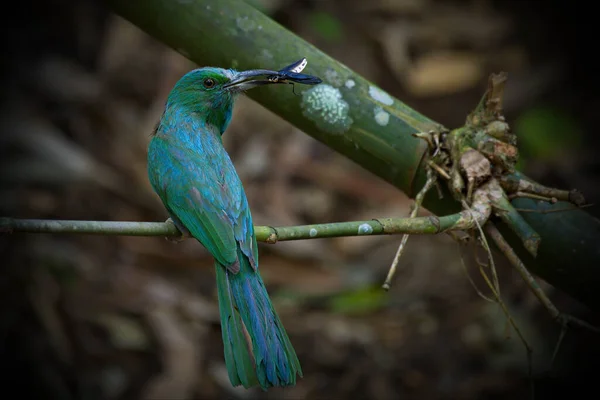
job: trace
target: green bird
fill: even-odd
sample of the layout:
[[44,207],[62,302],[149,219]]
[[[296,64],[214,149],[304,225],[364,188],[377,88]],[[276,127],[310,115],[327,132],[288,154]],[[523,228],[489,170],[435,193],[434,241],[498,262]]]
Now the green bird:
[[250,88],[271,83],[319,83],[320,79],[299,73],[302,67],[296,63],[279,71],[265,70],[238,71],[211,67],[200,68],[187,73],[177,82],[167,98],[165,109],[149,144],[148,157],[148,174],[151,185],[162,201],[172,221],[184,235],[196,238],[214,256],[225,361],[232,386],[242,385],[247,388],[258,385],[265,390],[269,387],[295,385],[297,375],[302,376],[302,370],[295,351],[277,314],[272,305],[258,269],[258,252],[251,214],[242,183],[222,142],[222,136],[231,120],[234,102],[238,94]]

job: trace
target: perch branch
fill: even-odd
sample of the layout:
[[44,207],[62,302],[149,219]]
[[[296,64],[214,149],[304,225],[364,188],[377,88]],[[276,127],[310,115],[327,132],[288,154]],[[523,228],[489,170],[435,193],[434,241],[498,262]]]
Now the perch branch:
[[[484,212],[471,213],[465,211],[442,217],[435,216],[412,218],[384,218],[371,220],[281,227],[255,226],[255,232],[258,241],[272,243],[283,241],[349,236],[372,235],[386,235],[407,233],[414,234],[435,234],[452,230],[467,230],[476,226],[474,218],[477,218],[479,223],[484,223],[489,215]],[[147,236],[180,237],[181,233],[171,222],[142,222],[108,221],[56,220],[32,219],[0,218],[0,233],[26,232],[31,233],[84,234],[134,236]]]

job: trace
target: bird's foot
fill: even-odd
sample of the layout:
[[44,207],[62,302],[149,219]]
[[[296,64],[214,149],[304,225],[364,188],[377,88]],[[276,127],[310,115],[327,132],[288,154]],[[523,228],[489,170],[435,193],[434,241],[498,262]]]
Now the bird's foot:
[[172,218],[168,218],[165,222],[166,223],[170,223],[174,225],[179,230],[180,234],[179,236],[165,237],[166,240],[174,243],[178,243],[183,241],[191,237],[190,232],[186,229],[181,229],[178,225]]

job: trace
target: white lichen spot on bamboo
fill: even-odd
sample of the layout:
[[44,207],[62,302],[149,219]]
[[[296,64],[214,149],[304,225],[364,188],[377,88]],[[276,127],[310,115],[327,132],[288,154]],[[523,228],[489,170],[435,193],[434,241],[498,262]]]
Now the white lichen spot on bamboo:
[[345,87],[349,89],[352,89],[355,85],[355,81],[351,79],[348,79],[345,83]]
[[260,56],[264,61],[269,62],[273,60],[273,54],[267,49],[262,49]]
[[372,233],[373,231],[373,229],[370,224],[364,223],[358,227],[358,234],[361,235],[367,235]]
[[375,107],[374,110],[374,118],[377,124],[381,126],[385,126],[389,123],[390,114],[385,111],[380,107]]
[[338,89],[326,84],[321,84],[303,92],[301,105],[304,116],[313,121],[319,129],[330,133],[339,134],[347,132],[353,122],[349,115],[349,105],[343,98],[341,93]]
[[236,18],[236,24],[238,28],[247,33],[255,29],[256,28],[256,24],[253,19],[249,18],[246,16],[242,17],[240,17]]
[[325,81],[334,86],[335,87],[340,87],[342,84],[342,80],[334,69],[328,68],[325,73],[324,75]]
[[310,237],[314,237],[316,236],[318,232],[315,228],[311,228],[309,231],[309,233]]
[[374,86],[369,86],[369,93],[370,97],[382,104],[390,106],[393,104],[393,98],[388,94],[382,90]]

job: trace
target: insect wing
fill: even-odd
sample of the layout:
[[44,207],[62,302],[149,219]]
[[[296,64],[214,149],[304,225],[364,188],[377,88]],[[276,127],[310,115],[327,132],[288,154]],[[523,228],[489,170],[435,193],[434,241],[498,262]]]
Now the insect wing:
[[295,73],[299,73],[305,68],[307,64],[307,58],[303,58],[285,67],[279,71],[279,73],[284,74],[290,72]]
[[290,81],[305,84],[313,85],[321,83],[322,81],[320,78],[310,75],[291,72],[286,72],[288,73],[282,74],[282,78],[288,81]]
[[295,73],[299,73],[303,71],[307,64],[307,60],[306,58],[302,58],[304,59],[300,60],[298,65],[290,70],[290,72]]

